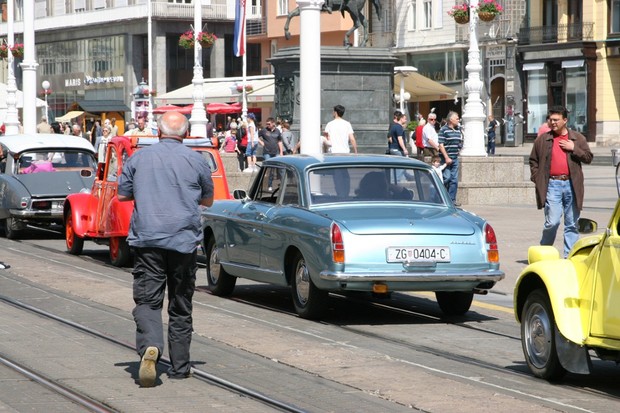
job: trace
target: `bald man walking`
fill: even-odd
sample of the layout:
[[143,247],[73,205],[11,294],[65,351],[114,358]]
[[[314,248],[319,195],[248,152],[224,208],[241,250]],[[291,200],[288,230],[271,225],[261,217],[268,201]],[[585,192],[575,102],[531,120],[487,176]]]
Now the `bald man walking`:
[[154,145],[141,149],[131,156],[124,165],[118,187],[118,197],[120,201],[134,201],[134,209],[131,220],[128,241],[135,253],[133,296],[135,304],[133,314],[136,325],[136,349],[141,358],[139,373],[140,384],[144,387],[153,387],[157,379],[156,365],[164,349],[162,311],[165,289],[168,285],[169,305],[168,349],[171,365],[167,373],[170,379],[180,379],[189,377],[191,368],[189,351],[192,331],[192,299],[195,288],[197,265],[197,247],[202,239],[199,205],[211,206],[213,202],[213,183],[209,166],[203,157],[183,144],[189,125],[186,117],[178,112],[166,112],[158,122],[160,142]]

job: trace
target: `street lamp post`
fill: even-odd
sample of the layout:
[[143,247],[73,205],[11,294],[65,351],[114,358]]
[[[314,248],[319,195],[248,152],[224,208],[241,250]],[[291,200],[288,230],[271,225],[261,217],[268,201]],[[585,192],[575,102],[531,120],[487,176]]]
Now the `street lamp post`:
[[405,101],[408,101],[411,97],[410,93],[405,91],[404,82],[409,73],[418,71],[417,67],[409,66],[395,66],[394,69],[394,73],[400,75],[400,92],[398,97],[399,103],[399,109],[401,113],[405,114]]
[[41,85],[43,89],[44,93],[45,107],[45,118],[49,120],[48,115],[49,115],[48,96],[50,88],[50,82],[46,80],[44,80]]
[[463,121],[463,133],[464,137],[463,146],[461,153],[462,156],[487,156],[484,145],[484,124],[485,116],[482,102],[480,97],[483,86],[481,78],[481,73],[482,69],[478,44],[477,33],[478,16],[477,9],[479,0],[470,0],[470,9],[469,38],[470,44],[468,52],[468,61],[466,68],[468,75],[468,80],[464,83],[468,94],[462,117]]
[[202,27],[202,17],[201,0],[194,0],[194,66],[192,83],[193,85],[193,106],[190,119],[191,129],[191,135],[197,137],[207,137],[207,132],[206,128],[207,122],[204,100],[204,94],[203,87],[204,81],[202,63],[202,46],[198,40],[198,36]]

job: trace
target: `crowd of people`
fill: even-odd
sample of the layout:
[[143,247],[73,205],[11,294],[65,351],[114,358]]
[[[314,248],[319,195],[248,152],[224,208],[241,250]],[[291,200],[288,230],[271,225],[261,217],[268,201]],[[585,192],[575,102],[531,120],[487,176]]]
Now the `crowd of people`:
[[[251,173],[258,170],[256,163],[259,146],[262,150],[262,156],[264,160],[277,156],[296,154],[300,152],[300,142],[298,137],[291,129],[288,121],[277,120],[272,117],[267,118],[263,127],[258,123],[254,114],[249,112],[246,120],[229,118],[226,126],[222,126],[223,130],[219,132],[220,150],[225,153],[236,153],[239,161],[239,170],[245,173]],[[344,119],[345,107],[337,104],[332,111],[333,119],[325,125],[321,137],[322,151],[334,153],[347,153],[352,152],[357,153],[357,144],[351,123]],[[214,133],[212,126],[208,123],[208,133]]]
[[[294,154],[299,152],[299,143],[297,135],[290,130],[290,124],[286,121],[276,120],[272,117],[266,118],[264,128],[257,124],[256,116],[252,113],[248,113],[246,122],[242,118],[234,119],[229,117],[226,125],[218,134],[218,140],[220,144],[220,151],[224,153],[236,153],[238,158],[239,170],[247,173],[251,173],[259,170],[256,164],[258,148],[262,146],[262,155],[264,160],[277,156]],[[209,123],[207,127],[209,132],[213,133],[212,127]]]

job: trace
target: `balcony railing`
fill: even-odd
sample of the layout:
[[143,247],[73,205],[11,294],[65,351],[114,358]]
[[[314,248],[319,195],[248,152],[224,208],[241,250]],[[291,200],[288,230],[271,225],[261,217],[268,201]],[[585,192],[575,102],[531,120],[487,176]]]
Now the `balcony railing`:
[[552,26],[529,27],[521,28],[519,32],[519,45],[526,45],[565,42],[586,41],[593,40],[594,36],[594,22],[577,23]]
[[[516,37],[516,33],[513,27],[512,21],[508,18],[500,17],[501,18],[496,18],[491,22],[480,22],[477,31],[478,35],[478,39],[481,43],[488,42],[498,41]],[[455,38],[457,42],[469,42],[469,25],[457,25]]]
[[[121,20],[146,19],[148,12],[147,0],[51,0],[53,1],[35,3],[35,30],[49,30],[73,27],[87,26]],[[166,0],[153,0],[151,9],[153,18],[158,20],[173,19],[183,19],[192,20],[194,16],[194,7],[193,2],[173,2]],[[203,4],[201,8],[203,21],[235,21],[235,2],[231,0],[212,0]],[[247,17],[248,24],[258,25],[264,29],[262,10],[262,1],[257,1],[255,5],[248,4]],[[16,32],[23,32],[23,12],[22,8],[16,8],[14,18]],[[0,33],[6,33],[6,22],[0,22]]]

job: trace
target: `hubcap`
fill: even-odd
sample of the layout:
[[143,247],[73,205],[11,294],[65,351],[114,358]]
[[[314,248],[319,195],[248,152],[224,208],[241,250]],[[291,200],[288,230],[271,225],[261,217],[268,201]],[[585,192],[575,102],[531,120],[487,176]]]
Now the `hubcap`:
[[534,304],[528,310],[525,322],[525,339],[526,349],[530,360],[533,365],[538,368],[544,368],[549,360],[552,344],[552,339],[553,329],[548,315],[543,306],[539,304]]
[[116,259],[118,256],[119,247],[119,243],[118,238],[114,237],[113,236],[110,240],[110,255],[112,259]]
[[67,218],[66,227],[66,243],[68,248],[70,249],[73,245],[73,241],[72,218],[70,217]]
[[213,246],[210,256],[209,261],[209,271],[208,275],[210,280],[213,285],[216,285],[219,279],[220,273],[219,255],[217,246]]
[[306,305],[309,295],[310,285],[310,281],[309,276],[306,265],[304,260],[300,260],[297,265],[295,275],[296,294],[301,305]]

